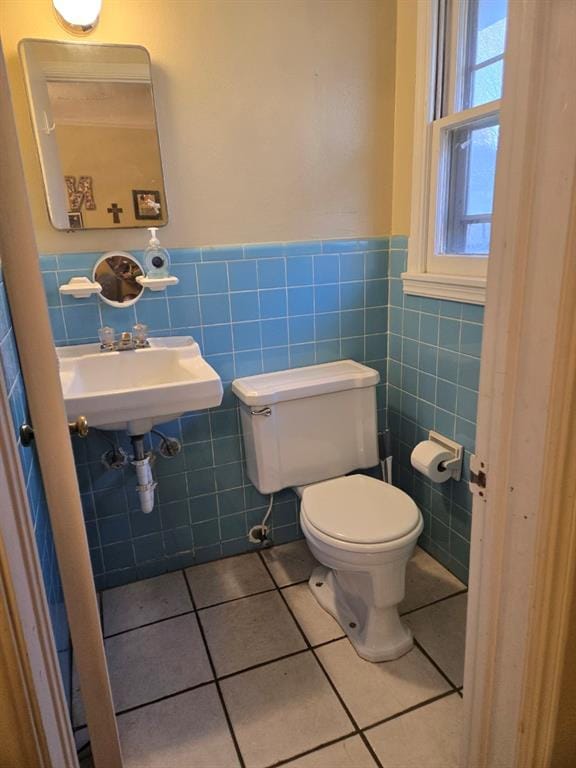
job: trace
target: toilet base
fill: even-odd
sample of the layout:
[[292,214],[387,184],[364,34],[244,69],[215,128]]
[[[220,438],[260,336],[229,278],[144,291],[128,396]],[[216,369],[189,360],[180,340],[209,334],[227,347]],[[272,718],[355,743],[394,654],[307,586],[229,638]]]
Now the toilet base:
[[397,605],[386,607],[371,607],[367,613],[360,597],[356,611],[354,605],[354,596],[345,593],[339,585],[335,571],[325,566],[319,565],[314,570],[309,580],[309,586],[317,601],[339,624],[348,637],[360,657],[372,662],[377,662],[394,660],[410,651],[413,646],[413,637],[411,632],[400,620]]

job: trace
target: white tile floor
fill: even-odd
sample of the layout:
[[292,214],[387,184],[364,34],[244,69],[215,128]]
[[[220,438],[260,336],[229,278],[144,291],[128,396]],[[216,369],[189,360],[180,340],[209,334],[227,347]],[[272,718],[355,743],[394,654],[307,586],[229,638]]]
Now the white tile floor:
[[[106,649],[126,768],[264,768],[285,763],[292,768],[445,768],[456,766],[460,723],[466,593],[464,585],[419,548],[408,568],[406,597],[400,609],[416,635],[416,648],[397,661],[374,665],[359,658],[337,623],[318,606],[305,583],[315,563],[304,542],[299,541],[261,552],[222,560],[103,592],[102,604]],[[87,738],[80,696],[75,695],[73,710],[78,743]]]

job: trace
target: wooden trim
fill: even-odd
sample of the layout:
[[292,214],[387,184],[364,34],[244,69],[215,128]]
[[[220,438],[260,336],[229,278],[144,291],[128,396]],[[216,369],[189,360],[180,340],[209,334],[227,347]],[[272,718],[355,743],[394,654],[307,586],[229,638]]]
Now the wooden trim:
[[[36,712],[31,700],[27,677],[21,663],[25,656],[17,640],[8,597],[6,580],[8,575],[0,567],[0,742],[2,746],[2,758],[6,765],[21,766],[40,766],[49,768],[48,751],[44,738],[44,731],[36,717]],[[0,566],[5,558],[0,541]]]
[[[520,732],[518,764],[522,765],[551,766],[551,756],[555,745],[559,703],[564,672],[573,664],[574,636],[570,643],[570,619],[576,591],[576,411],[576,262],[576,184],[572,196],[572,225],[566,248],[555,355],[555,369],[550,394],[551,408],[545,448],[546,460],[537,537],[535,592],[531,623],[533,629],[530,637],[525,670],[526,685],[522,707],[522,718],[525,722],[538,723],[538,727],[525,728]],[[576,733],[572,732],[573,758],[576,753]]]
[[404,294],[407,294],[433,298],[437,298],[474,304],[484,304],[486,295],[486,279],[483,277],[447,275],[431,273],[413,273],[407,272],[401,274]]
[[408,252],[408,272],[413,273],[426,273],[426,265],[430,178],[431,106],[435,97],[435,91],[430,78],[431,68],[436,59],[436,51],[432,31],[437,22],[438,5],[437,0],[418,4],[417,13],[417,37],[416,46],[417,54],[414,102],[414,132],[412,173],[411,222]]
[[[527,732],[540,730],[543,720],[555,717],[549,703],[540,698],[547,711],[535,709],[531,693],[533,634],[537,628],[552,641],[561,628],[547,623],[538,606],[543,571],[553,564],[542,562],[539,538],[551,536],[552,510],[547,508],[546,489],[552,480],[548,449],[557,436],[550,431],[557,408],[565,412],[569,404],[553,401],[551,394],[556,370],[567,372],[558,356],[563,348],[558,321],[576,305],[576,293],[562,283],[571,258],[568,235],[574,211],[573,191],[576,180],[576,146],[572,137],[576,118],[576,95],[573,90],[576,7],[572,2],[535,3],[530,0],[519,0],[509,5],[508,47],[501,115],[501,145],[496,183],[492,257],[489,267],[480,388],[476,454],[489,465],[487,499],[474,498],[465,676],[465,718],[462,765],[478,768],[541,766],[524,737]],[[554,554],[559,559],[567,553],[565,549]],[[555,582],[560,593],[566,582]],[[563,568],[570,570],[569,561],[562,560]],[[576,366],[574,358],[564,366]],[[565,603],[569,596],[555,597]]]
[[90,735],[95,766],[105,768],[121,768],[122,760],[100,624],[99,612],[75,467],[43,283],[40,271],[31,215],[25,184],[4,60],[0,50],[0,250],[3,256],[3,270],[28,400],[46,495],[69,623]]

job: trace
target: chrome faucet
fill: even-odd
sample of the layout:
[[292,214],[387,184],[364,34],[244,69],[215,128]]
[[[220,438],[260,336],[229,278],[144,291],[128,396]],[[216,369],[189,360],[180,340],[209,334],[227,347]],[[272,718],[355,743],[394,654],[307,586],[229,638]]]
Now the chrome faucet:
[[119,340],[115,340],[115,333],[114,329],[108,326],[99,329],[100,347],[100,352],[122,351],[126,351],[146,348],[150,346],[148,338],[148,327],[142,323],[138,323],[133,326],[132,332],[127,331],[122,332]]

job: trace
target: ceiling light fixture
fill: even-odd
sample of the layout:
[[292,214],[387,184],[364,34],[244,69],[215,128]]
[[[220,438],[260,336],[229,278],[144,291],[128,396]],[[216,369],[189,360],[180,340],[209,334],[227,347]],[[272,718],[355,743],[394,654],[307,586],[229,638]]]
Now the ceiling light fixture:
[[55,11],[59,21],[66,30],[74,34],[81,35],[88,34],[94,30],[98,22],[102,4],[102,0],[52,0]]

